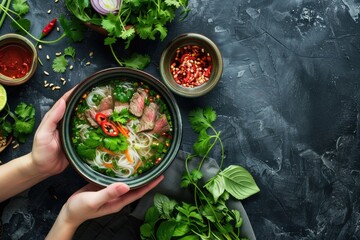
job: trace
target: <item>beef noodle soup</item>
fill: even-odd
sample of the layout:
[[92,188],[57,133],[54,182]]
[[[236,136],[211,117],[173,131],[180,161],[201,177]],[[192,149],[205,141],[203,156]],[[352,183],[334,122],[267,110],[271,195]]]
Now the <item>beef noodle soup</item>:
[[72,141],[75,146],[76,151],[80,158],[92,168],[97,171],[112,177],[125,177],[136,176],[150,169],[154,166],[160,163],[163,157],[169,148],[172,138],[172,120],[167,106],[164,102],[159,94],[148,86],[140,82],[135,82],[124,80],[114,80],[103,85],[94,87],[84,95],[77,105],[71,122],[72,126]]

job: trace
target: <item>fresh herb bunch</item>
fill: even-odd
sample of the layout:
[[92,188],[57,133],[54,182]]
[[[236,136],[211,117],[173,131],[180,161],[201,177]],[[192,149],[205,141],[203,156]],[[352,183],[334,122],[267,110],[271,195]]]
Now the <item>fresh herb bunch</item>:
[[[186,157],[185,164],[185,172],[181,180],[181,187],[189,189],[193,191],[194,203],[178,202],[158,193],[154,197],[154,205],[147,210],[144,222],[140,229],[142,239],[158,239],[165,240],[176,239],[189,240],[212,239],[225,240],[246,239],[240,237],[240,231],[242,224],[242,219],[239,211],[227,208],[227,202],[232,197],[238,200],[242,200],[260,191],[253,178],[249,172],[241,166],[231,165],[223,170],[221,169],[224,159],[224,148],[219,132],[211,125],[217,118],[216,113],[211,107],[201,109],[197,109],[189,113],[189,120],[194,131],[199,134],[198,138],[193,147],[195,154],[190,154]],[[220,144],[221,150],[221,162],[218,172],[204,184],[203,179],[202,166],[211,151],[216,144]],[[195,157],[202,157],[197,169],[189,170],[189,162]]]
[[189,0],[122,0],[118,13],[109,13],[106,15],[102,15],[95,11],[92,7],[89,0],[64,0],[69,11],[78,19],[84,22],[93,24],[106,30],[107,36],[104,41],[104,45],[109,45],[111,51],[115,59],[120,66],[124,66],[139,68],[143,68],[150,62],[150,58],[146,55],[136,54],[132,55],[128,60],[121,61],[116,55],[112,46],[120,39],[125,42],[125,49],[128,49],[133,39],[137,36],[143,39],[155,40],[157,39],[164,40],[167,35],[167,31],[166,24],[174,20],[177,10],[181,8],[180,17],[185,18],[190,10],[187,6]]
[[0,118],[0,133],[3,137],[7,137],[11,135],[17,140],[22,143],[24,143],[29,135],[33,133],[34,128],[35,124],[35,109],[32,104],[27,104],[23,102],[17,105],[14,112],[11,111],[9,106],[7,103],[5,110],[5,115]]
[[9,16],[15,21],[19,24],[12,22],[12,25],[15,30],[20,32],[24,31],[22,29],[29,31],[31,23],[28,19],[24,18],[24,15],[28,13],[30,8],[29,7],[26,0],[3,0],[0,4],[0,28],[1,28],[7,16]]

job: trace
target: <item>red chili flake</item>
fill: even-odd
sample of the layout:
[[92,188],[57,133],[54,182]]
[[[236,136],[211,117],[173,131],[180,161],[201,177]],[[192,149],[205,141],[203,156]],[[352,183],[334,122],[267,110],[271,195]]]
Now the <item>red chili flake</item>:
[[205,52],[205,50],[199,46],[195,45],[188,45],[177,49],[175,58],[174,59],[170,66],[170,71],[176,83],[185,87],[194,87],[199,86],[208,81],[210,77],[211,73],[211,57],[209,53]]

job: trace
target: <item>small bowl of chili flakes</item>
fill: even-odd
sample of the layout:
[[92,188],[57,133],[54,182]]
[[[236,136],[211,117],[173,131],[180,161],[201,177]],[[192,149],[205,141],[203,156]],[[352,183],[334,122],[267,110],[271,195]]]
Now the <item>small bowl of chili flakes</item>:
[[171,41],[162,53],[160,60],[160,72],[163,80],[166,86],[175,93],[181,96],[188,97],[198,97],[207,93],[213,89],[219,81],[221,77],[223,69],[223,62],[221,54],[218,48],[214,42],[205,36],[197,33],[188,33],[180,35]]
[[0,83],[4,85],[13,86],[22,84],[28,81],[32,77],[36,70],[37,66],[38,56],[37,51],[35,47],[32,42],[22,35],[10,33],[0,36]]

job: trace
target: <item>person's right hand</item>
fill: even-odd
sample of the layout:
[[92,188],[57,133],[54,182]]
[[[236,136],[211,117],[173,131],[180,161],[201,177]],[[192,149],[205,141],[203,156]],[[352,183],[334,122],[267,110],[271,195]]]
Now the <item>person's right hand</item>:
[[88,184],[73,194],[64,205],[61,210],[58,217],[55,222],[46,239],[71,239],[78,226],[86,220],[99,217],[120,211],[122,208],[140,198],[160,183],[164,176],[161,176],[149,184],[140,188],[130,191],[128,186],[123,183],[114,183],[103,189],[99,190],[99,187],[92,184]]

